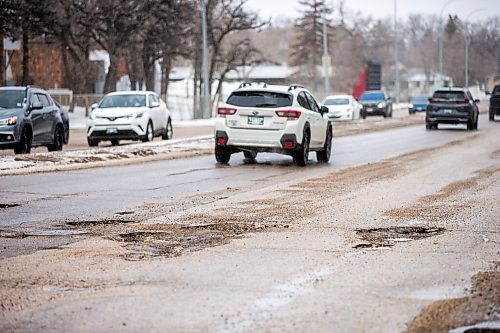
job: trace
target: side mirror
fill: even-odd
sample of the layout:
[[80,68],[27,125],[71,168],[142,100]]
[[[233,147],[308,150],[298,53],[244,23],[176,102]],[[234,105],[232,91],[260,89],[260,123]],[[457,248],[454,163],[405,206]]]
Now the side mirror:
[[150,104],[150,108],[153,108],[161,106],[160,105],[160,103],[158,102],[153,102]]
[[390,102],[391,98],[392,97],[387,97],[387,101],[388,99]]
[[95,103],[90,106],[91,110],[93,110],[97,108],[98,107],[98,103]]
[[327,107],[323,105],[322,107],[321,105],[320,111],[321,115],[323,115],[329,112],[329,111],[328,107]]
[[35,102],[31,103],[30,108],[28,109],[32,110],[36,110],[43,109],[43,107],[42,103],[38,101],[39,102]]
[[477,105],[478,103],[479,105],[480,101],[479,99],[475,99],[474,101]]

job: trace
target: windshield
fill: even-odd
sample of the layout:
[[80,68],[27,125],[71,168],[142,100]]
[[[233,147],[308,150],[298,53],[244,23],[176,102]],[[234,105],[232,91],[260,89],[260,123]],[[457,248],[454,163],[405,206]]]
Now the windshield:
[[369,93],[365,93],[361,96],[360,100],[362,101],[373,100],[384,100],[384,94],[379,92],[371,92]]
[[428,97],[426,96],[416,96],[412,98],[412,102],[415,103],[415,102],[420,103],[425,103],[423,102],[427,103],[428,101]]
[[146,99],[145,95],[132,94],[128,95],[113,95],[104,97],[104,98],[99,105],[99,108],[104,108],[127,107],[142,107],[146,106]]
[[463,91],[437,91],[433,94],[433,98],[437,99],[454,100],[460,100],[465,99],[465,95]]
[[263,91],[241,91],[237,92],[233,92],[227,100],[227,104],[243,107],[282,107],[291,106],[293,98],[290,94],[284,93],[273,92]]
[[22,108],[24,99],[25,97],[25,91],[23,90],[0,90],[0,109],[9,109]]
[[332,99],[327,99],[324,103],[324,105],[345,105],[349,104],[349,99],[347,98],[330,98]]

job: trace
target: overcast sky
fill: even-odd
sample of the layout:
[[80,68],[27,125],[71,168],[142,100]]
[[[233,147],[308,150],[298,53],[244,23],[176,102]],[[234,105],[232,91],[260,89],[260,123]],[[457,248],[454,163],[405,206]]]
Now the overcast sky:
[[[443,15],[451,14],[455,14],[464,19],[473,11],[480,10],[470,16],[469,21],[478,21],[486,19],[493,16],[500,16],[500,0],[454,0],[447,5]],[[264,18],[271,18],[275,19],[284,18],[294,18],[298,16],[300,7],[297,0],[248,0],[247,4],[247,8],[257,12]],[[345,7],[350,11],[357,12],[361,12],[363,16],[371,16],[375,18],[392,18],[394,11],[394,0],[344,0]],[[450,0],[397,0],[398,19],[404,20],[410,14],[429,14],[439,15],[444,5]],[[341,0],[327,0],[327,4],[336,8]]]

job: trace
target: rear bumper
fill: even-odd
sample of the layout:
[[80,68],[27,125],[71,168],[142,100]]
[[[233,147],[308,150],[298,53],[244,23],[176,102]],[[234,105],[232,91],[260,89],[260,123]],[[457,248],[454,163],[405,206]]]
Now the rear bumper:
[[493,105],[490,104],[489,111],[492,114],[496,115],[500,115],[500,103],[497,103]]
[[[300,145],[295,134],[275,133],[275,135],[280,135],[277,141],[275,140],[269,140],[256,141],[248,138],[244,139],[240,137],[233,138],[231,133],[221,130],[217,130],[215,136],[215,144],[219,146],[225,146],[230,148],[233,153],[241,151],[250,150],[260,152],[268,152],[292,155],[300,148]],[[275,131],[279,133],[284,131]]]
[[427,113],[426,116],[426,122],[431,123],[438,124],[436,123],[449,124],[466,124],[469,122],[473,121],[474,116],[473,115],[473,114],[464,113],[458,114],[452,114],[448,115],[439,113]]

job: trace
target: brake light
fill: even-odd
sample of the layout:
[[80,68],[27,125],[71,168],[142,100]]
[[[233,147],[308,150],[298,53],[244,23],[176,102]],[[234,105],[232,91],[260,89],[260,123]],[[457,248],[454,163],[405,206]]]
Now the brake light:
[[221,117],[225,117],[227,115],[234,115],[236,113],[237,109],[232,108],[228,107],[219,107],[218,110],[218,115]]
[[282,142],[284,148],[286,149],[290,149],[294,148],[295,142],[291,140],[285,140],[284,142],[283,140],[283,144]]
[[456,103],[459,104],[467,104],[469,103],[469,99],[465,98],[467,99],[459,100],[457,100]]
[[295,110],[280,110],[275,113],[280,117],[285,117],[289,120],[297,120],[301,115],[301,111]]

